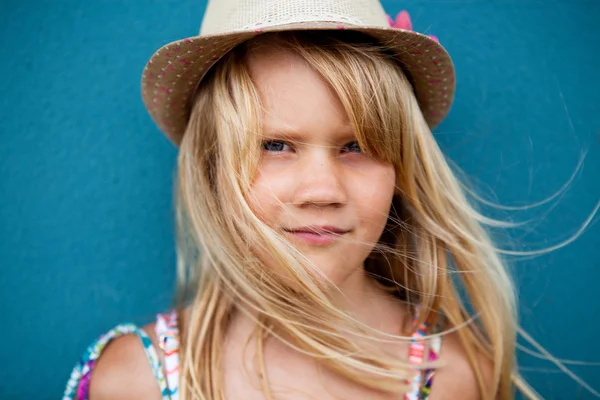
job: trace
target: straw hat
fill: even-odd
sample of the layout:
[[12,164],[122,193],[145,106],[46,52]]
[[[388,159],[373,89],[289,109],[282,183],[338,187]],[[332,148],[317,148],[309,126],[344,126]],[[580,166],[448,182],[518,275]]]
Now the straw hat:
[[397,57],[414,88],[415,94],[428,125],[433,129],[445,118],[450,109],[455,89],[455,78],[452,60],[444,48],[432,37],[414,32],[404,24],[398,24],[402,29],[392,25],[379,0],[209,0],[199,35],[172,42],[160,48],[150,59],[143,72],[142,83],[142,95],[144,103],[151,116],[163,133],[178,146],[186,128],[191,106],[191,99],[199,83],[208,70],[222,57],[236,46],[263,33],[296,30],[348,30],[362,32],[385,44]]

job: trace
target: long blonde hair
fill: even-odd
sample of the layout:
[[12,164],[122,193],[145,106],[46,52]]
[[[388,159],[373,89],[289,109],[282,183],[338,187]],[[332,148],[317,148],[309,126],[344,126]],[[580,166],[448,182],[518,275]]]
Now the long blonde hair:
[[[239,46],[218,62],[199,86],[179,155],[176,193],[178,233],[178,273],[182,306],[190,305],[189,322],[184,333],[180,392],[183,399],[224,399],[224,386],[219,363],[229,319],[234,307],[257,314],[257,338],[283,331],[291,346],[320,359],[328,367],[364,386],[387,391],[402,390],[410,365],[389,355],[363,351],[347,334],[369,338],[369,328],[356,323],[353,318],[332,305],[325,284],[307,269],[307,260],[286,241],[256,217],[246,200],[260,157],[261,113],[260,100],[248,69],[248,58],[254,48],[266,40],[296,53],[318,72],[339,98],[353,126],[361,149],[396,168],[397,187],[385,233],[364,265],[368,272],[403,294],[410,303],[419,307],[419,322],[443,323],[444,329],[456,331],[475,374],[483,399],[508,399],[513,397],[512,379],[516,377],[515,344],[517,327],[516,302],[512,281],[484,226],[498,224],[479,213],[468,199],[425,122],[406,74],[385,48],[358,34],[341,33],[317,34],[306,32],[279,34],[270,38],[261,37]],[[273,257],[286,275],[286,279],[265,267],[253,250],[258,248]],[[485,382],[478,359],[483,356],[493,365],[492,379]],[[268,382],[262,383],[269,397]]]

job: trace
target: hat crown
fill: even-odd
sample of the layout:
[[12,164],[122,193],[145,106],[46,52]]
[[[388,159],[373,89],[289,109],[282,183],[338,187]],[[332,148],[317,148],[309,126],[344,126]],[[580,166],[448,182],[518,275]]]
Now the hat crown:
[[344,23],[359,26],[389,26],[386,14],[379,0],[209,0],[200,31],[200,35],[209,35],[242,31],[251,31],[276,25],[296,24],[306,22],[326,21]]

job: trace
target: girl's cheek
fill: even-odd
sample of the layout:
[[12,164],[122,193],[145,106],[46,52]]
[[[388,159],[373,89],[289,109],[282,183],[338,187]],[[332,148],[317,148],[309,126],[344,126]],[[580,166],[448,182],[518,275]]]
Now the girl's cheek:
[[359,198],[361,202],[375,208],[380,212],[384,207],[389,207],[394,193],[396,184],[395,179],[395,173],[393,168],[383,168],[379,166],[369,170],[365,169],[354,175],[354,178],[348,181],[352,186],[352,192]]
[[289,170],[293,164],[293,161],[291,157],[287,155],[270,155],[262,157],[262,158],[259,164],[259,170],[266,174],[273,174],[278,175],[287,172],[289,173]]
[[361,174],[371,176],[371,180],[374,177],[379,177],[383,171],[392,171],[393,175],[393,166],[385,164],[371,157],[362,154],[351,153],[343,155],[340,159],[342,164],[349,169]]
[[350,153],[343,155],[340,159],[342,164],[351,167],[361,167],[367,165],[367,166],[374,162],[373,160],[361,154],[356,154]]
[[344,164],[353,177],[353,180],[360,180],[368,184],[367,188],[370,187],[376,188],[375,187],[395,185],[395,178],[396,176],[394,166],[383,164],[375,160],[360,155],[354,158],[348,157],[344,160]]
[[290,177],[289,171],[286,172],[283,168],[275,165],[268,164],[262,166],[259,169],[251,187],[251,193],[254,203],[258,206],[264,209],[269,209],[271,212],[279,203],[279,201],[284,201],[287,189],[285,185],[289,185],[293,181]]

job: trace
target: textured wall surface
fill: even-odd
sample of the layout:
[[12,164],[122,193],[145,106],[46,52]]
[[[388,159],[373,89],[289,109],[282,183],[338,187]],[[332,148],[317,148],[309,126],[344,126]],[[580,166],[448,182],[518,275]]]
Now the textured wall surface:
[[[196,33],[206,2],[188,0],[66,1],[3,0],[0,4],[0,82],[0,316],[0,399],[59,398],[72,365],[95,335],[122,321],[146,322],[169,304],[174,278],[173,224],[171,191],[176,149],[159,133],[144,110],[139,93],[140,74],[151,53],[165,43]],[[512,249],[531,250],[555,245],[572,237],[593,210],[600,196],[600,81],[600,1],[575,0],[468,0],[387,1],[383,5],[393,15],[405,7],[412,15],[415,29],[437,35],[452,55],[457,69],[458,94],[451,115],[435,132],[441,146],[490,199],[517,210],[488,210],[493,216],[530,223],[500,235],[506,247],[506,235],[512,237]],[[591,362],[600,362],[600,303],[598,299],[600,231],[598,217],[576,242],[549,254],[512,262],[519,290],[523,328],[558,358]],[[548,399],[590,399],[595,397],[551,364],[519,352],[526,378]],[[600,366],[569,365],[577,375],[600,390]],[[545,201],[574,177],[558,197],[534,209],[517,209]]]

